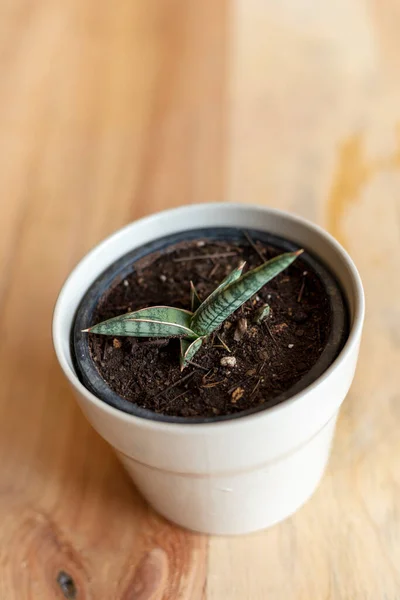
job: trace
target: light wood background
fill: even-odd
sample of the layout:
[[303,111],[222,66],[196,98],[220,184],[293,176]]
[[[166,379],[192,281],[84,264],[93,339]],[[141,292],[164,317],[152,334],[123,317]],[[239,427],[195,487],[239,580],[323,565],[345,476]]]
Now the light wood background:
[[[0,9],[0,600],[56,600],[64,597],[56,579],[61,570],[74,577],[78,600],[400,600],[400,39],[400,4],[395,0],[319,0],[203,0],[3,0]],[[348,248],[360,268],[367,294],[368,311],[357,376],[341,415],[329,470],[313,499],[296,516],[270,530],[244,538],[209,538],[182,531],[157,516],[139,496],[106,444],[94,433],[78,409],[56,363],[51,344],[50,321],[56,295],[69,270],[90,247],[113,230],[135,218],[166,207],[220,199],[264,204],[292,210],[325,226]]]

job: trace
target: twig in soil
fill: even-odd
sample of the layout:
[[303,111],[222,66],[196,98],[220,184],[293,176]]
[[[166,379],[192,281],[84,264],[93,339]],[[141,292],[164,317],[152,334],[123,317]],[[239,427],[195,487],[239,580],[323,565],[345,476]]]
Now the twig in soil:
[[123,384],[123,389],[124,391],[130,389],[130,387],[133,382],[134,377],[130,378],[129,379],[129,380]]
[[224,383],[226,379],[224,379],[219,381],[207,384],[200,386],[203,388],[211,388],[221,384],[222,383]]
[[303,276],[302,284],[297,298],[297,302],[299,303],[301,302],[305,287],[305,277]]
[[157,394],[152,398],[153,400],[163,395],[172,389],[183,383],[193,376],[195,372],[191,372],[174,383],[169,386],[168,386],[163,390]]
[[209,375],[213,372],[213,369],[211,369],[203,376],[202,381],[203,386],[207,380]]
[[247,231],[243,231],[244,235],[249,243],[253,249],[255,251],[262,261],[264,263],[266,260],[264,256],[260,250],[254,242]]
[[171,399],[171,402],[175,402],[175,401],[183,396],[187,393],[187,390],[185,390],[185,391]]
[[209,369],[202,366],[195,362],[191,361],[187,361],[187,364],[189,364],[204,371],[209,372]]
[[269,323],[263,322],[275,346],[279,346],[278,345],[276,341],[268,324]]
[[[220,336],[217,333],[217,337],[221,343],[222,347],[227,351],[230,353],[231,353],[231,351],[230,349]],[[216,345],[215,347],[217,347]]]
[[211,279],[215,274],[219,266],[219,265],[217,262],[212,268],[208,276],[208,279]]
[[250,397],[251,399],[258,389],[259,386],[261,382],[261,377],[260,377],[257,382],[252,391],[250,395]]
[[195,260],[206,260],[216,258],[221,258],[233,256],[237,256],[239,255],[235,252],[227,252],[223,253],[216,253],[208,254],[197,256],[192,256],[180,257],[172,260],[176,263]]
[[266,362],[266,361],[265,359],[259,368],[258,371],[259,375],[263,370],[265,366]]
[[315,348],[316,344],[316,340],[313,340],[312,343],[305,348],[305,352],[309,352],[308,351]]

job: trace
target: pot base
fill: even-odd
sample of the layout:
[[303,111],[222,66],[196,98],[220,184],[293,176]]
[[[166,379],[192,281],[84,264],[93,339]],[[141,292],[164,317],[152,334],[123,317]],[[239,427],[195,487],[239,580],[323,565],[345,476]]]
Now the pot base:
[[318,486],[325,470],[335,429],[337,413],[315,436],[287,456],[243,472],[210,475],[204,476],[187,473],[175,473],[149,467],[127,456],[117,452],[119,458],[142,494],[154,509],[168,520],[186,529],[200,533],[214,535],[234,535],[245,534],[268,528],[290,517],[310,499]]

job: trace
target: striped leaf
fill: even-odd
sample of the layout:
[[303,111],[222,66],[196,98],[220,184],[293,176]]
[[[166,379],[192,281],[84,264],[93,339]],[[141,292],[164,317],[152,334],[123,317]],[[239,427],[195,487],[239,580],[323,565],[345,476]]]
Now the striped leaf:
[[244,267],[246,263],[242,262],[239,266],[231,271],[223,280],[219,285],[206,299],[196,310],[195,315],[200,310],[203,312],[213,303],[214,299],[221,291],[227,287],[233,282],[240,278]]
[[213,331],[236,310],[256,293],[267,283],[294,262],[303,251],[302,249],[296,252],[286,253],[274,258],[249,272],[235,280],[226,287],[219,287],[199,308],[193,316],[190,327],[200,336],[208,335]]
[[243,269],[246,263],[244,260],[238,267],[234,269],[229,273],[212,293],[208,296],[203,305],[207,303],[212,301],[212,300],[219,292],[238,279],[242,274]]
[[191,311],[194,313],[201,304],[201,301],[196,290],[194,285],[192,281],[190,281],[190,291]]
[[143,309],[138,311],[124,314],[102,322],[91,327],[83,331],[99,334],[119,336],[146,337],[179,337],[184,336],[192,339],[199,337],[190,329],[190,322],[193,313],[185,310],[163,306],[157,306]]
[[205,337],[200,337],[193,341],[181,337],[180,344],[180,362],[181,370],[183,370],[192,359],[202,345]]

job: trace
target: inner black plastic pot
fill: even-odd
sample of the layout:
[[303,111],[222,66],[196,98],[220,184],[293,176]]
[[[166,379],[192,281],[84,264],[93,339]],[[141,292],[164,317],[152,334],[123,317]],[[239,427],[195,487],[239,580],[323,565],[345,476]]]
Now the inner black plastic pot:
[[[90,285],[77,310],[71,331],[71,351],[77,375],[84,386],[97,397],[115,408],[138,417],[164,422],[189,424],[217,422],[238,418],[265,410],[282,402],[304,389],[321,376],[334,361],[343,347],[348,337],[348,311],[342,290],[332,273],[317,258],[307,251],[302,255],[302,259],[320,278],[330,302],[332,317],[331,331],[325,347],[315,365],[290,389],[260,406],[231,415],[199,418],[193,418],[163,415],[144,408],[123,398],[111,389],[99,373],[91,356],[88,335],[81,332],[93,323],[93,316],[98,302],[108,289],[119,282],[135,270],[135,262],[154,252],[159,252],[176,243],[202,238],[212,241],[221,240],[249,244],[243,231],[235,228],[208,228],[181,232],[161,238],[133,250],[115,262],[108,268]],[[266,232],[254,230],[247,230],[253,240],[274,246],[285,252],[299,249],[298,245],[281,237]]]

